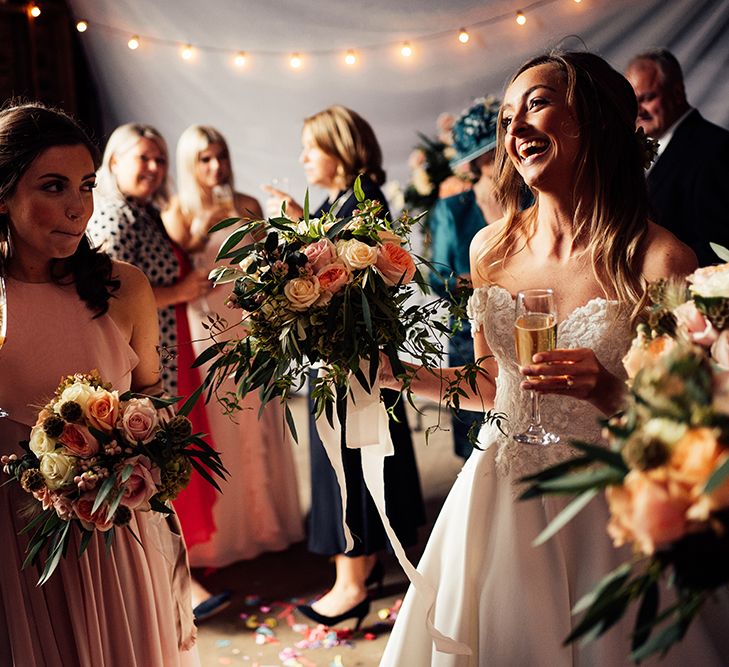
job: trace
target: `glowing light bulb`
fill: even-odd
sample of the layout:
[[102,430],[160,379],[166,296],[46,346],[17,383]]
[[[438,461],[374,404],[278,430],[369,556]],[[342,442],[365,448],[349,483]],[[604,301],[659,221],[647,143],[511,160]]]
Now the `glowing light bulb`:
[[85,32],[88,28],[88,24],[87,22],[83,20],[79,20],[76,24],[76,28],[79,33],[81,33]]
[[356,64],[357,60],[357,56],[355,51],[350,49],[346,53],[344,59],[346,64],[351,66]]
[[188,60],[192,59],[194,53],[193,51],[193,47],[189,44],[184,46],[181,50],[181,56],[184,60]]
[[458,34],[458,39],[462,44],[466,44],[469,41],[470,37],[469,33],[467,32],[465,28],[461,28]]
[[579,4],[581,1],[582,0],[574,0],[574,2]]
[[302,64],[302,59],[299,53],[293,53],[290,58],[290,66],[294,69],[299,69]]
[[400,51],[402,56],[407,58],[411,56],[412,56],[413,50],[409,42],[408,43],[407,41],[403,43]]
[[242,67],[245,65],[246,61],[246,53],[242,51],[239,51],[234,57],[234,64],[238,67]]
[[517,11],[516,15],[516,19],[517,24],[521,25],[525,24],[527,20],[525,15],[520,11]]
[[135,50],[139,48],[140,44],[139,37],[135,35],[129,39],[128,44],[128,48],[131,50]]
[[28,11],[30,15],[34,18],[37,18],[41,13],[41,9],[35,4],[31,4],[29,7]]

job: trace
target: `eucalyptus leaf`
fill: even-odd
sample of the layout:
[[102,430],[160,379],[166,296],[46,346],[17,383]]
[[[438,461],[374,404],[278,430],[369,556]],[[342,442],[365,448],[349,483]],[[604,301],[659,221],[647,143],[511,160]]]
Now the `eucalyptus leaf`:
[[581,511],[598,493],[598,489],[592,488],[584,491],[561,511],[548,525],[533,542],[533,546],[539,546],[548,540]]

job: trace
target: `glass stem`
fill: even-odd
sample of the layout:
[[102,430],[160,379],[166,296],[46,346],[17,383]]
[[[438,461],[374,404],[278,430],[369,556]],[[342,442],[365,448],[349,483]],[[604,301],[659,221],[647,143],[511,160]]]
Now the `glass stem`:
[[540,397],[539,393],[535,391],[531,391],[531,422],[533,426],[541,426],[540,407]]

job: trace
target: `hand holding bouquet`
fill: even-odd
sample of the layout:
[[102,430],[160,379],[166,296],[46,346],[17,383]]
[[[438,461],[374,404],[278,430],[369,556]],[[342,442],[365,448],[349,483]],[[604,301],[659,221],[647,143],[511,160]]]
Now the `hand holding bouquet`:
[[210,472],[222,478],[226,472],[218,455],[192,429],[189,419],[181,414],[174,417],[167,407],[177,401],[127,392],[121,395],[103,382],[97,372],[66,377],[59,386],[53,399],[41,410],[28,442],[21,442],[25,455],[2,456],[4,470],[40,503],[41,510],[22,531],[32,533],[23,567],[33,564],[46,552],[45,563],[39,585],[47,581],[66,552],[72,529],[78,529],[81,534],[79,556],[85,551],[95,531],[104,532],[107,546],[111,547],[115,527],[128,526],[134,510],[173,513],[165,501],[174,499],[188,483],[192,466],[219,490]]
[[[534,484],[522,498],[549,493],[577,493],[581,494],[548,527],[537,541],[547,540],[600,491],[605,488],[611,516],[607,529],[615,545],[632,544],[634,558],[607,575],[573,610],[585,614],[566,641],[599,636],[621,618],[632,601],[641,600],[634,631],[632,659],[639,661],[680,641],[694,616],[716,588],[729,584],[729,264],[698,269],[685,283],[662,281],[651,286],[649,294],[653,303],[647,324],[641,325],[624,362],[629,378],[630,397],[625,411],[605,423],[610,449],[575,442],[582,456],[528,478]],[[660,610],[660,583],[675,588],[675,601]]]

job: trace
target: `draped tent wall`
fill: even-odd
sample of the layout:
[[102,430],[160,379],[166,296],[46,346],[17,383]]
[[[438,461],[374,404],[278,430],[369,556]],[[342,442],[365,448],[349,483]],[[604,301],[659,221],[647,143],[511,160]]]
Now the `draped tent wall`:
[[[288,177],[292,194],[301,197],[305,184],[298,159],[302,118],[335,102],[354,108],[371,122],[381,142],[389,178],[407,181],[407,158],[420,130],[433,135],[437,116],[444,111],[458,113],[476,96],[501,93],[508,75],[526,58],[558,45],[596,51],[621,70],[632,54],[649,47],[666,46],[677,55],[684,68],[689,100],[710,120],[729,127],[729,0],[547,0],[529,5],[521,0],[365,0],[355,3],[338,0],[269,0],[262,2],[244,0],[68,0],[75,19],[86,19],[91,27],[81,38],[99,94],[107,134],[119,123],[134,121],[153,123],[167,139],[174,159],[174,146],[181,132],[192,123],[214,125],[230,142],[238,188],[261,197],[258,186],[276,177]],[[148,40],[145,36],[198,46],[191,61],[182,60],[178,46]],[[343,53],[351,47],[358,51],[359,61],[353,68],[343,64]],[[288,67],[288,54],[300,51],[304,63],[299,71]],[[231,60],[240,49],[249,53],[246,66],[236,69]],[[407,60],[399,54],[399,42],[410,40],[415,54]],[[456,40],[457,29],[465,25],[472,37],[465,47]],[[142,36],[140,49],[129,51],[127,41],[133,33]],[[518,27],[513,17],[520,8],[528,16],[526,25]],[[502,15],[506,18],[478,28],[472,25]]]

